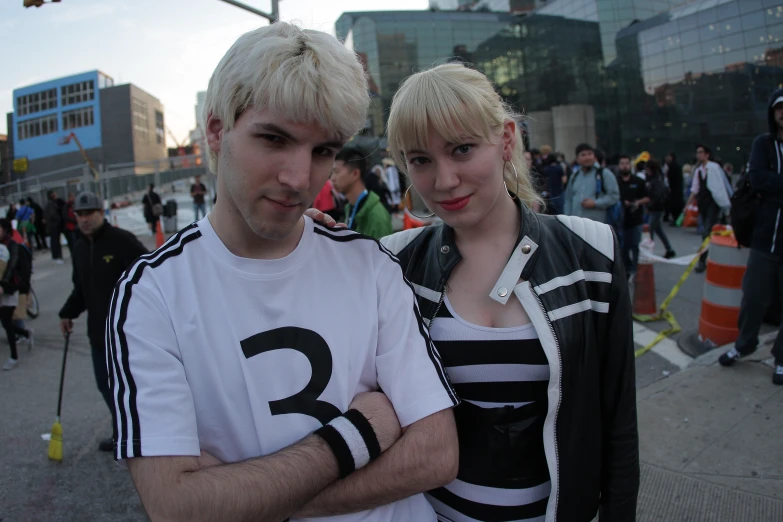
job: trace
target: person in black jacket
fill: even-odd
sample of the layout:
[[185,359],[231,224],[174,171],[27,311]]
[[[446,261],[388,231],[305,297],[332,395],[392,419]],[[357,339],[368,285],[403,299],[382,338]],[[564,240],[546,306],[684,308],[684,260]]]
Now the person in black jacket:
[[[739,336],[734,347],[720,357],[719,361],[722,366],[731,366],[743,356],[753,353],[757,348],[759,331],[768,308],[778,296],[783,295],[783,210],[783,89],[778,89],[772,95],[768,111],[769,133],[758,136],[753,142],[749,165],[749,175],[751,186],[759,195],[759,204],[747,267],[742,284],[743,295],[739,315]],[[776,367],[773,376],[773,384],[783,385],[783,321],[772,349]]]
[[10,351],[10,358],[3,364],[2,370],[11,370],[18,364],[17,341],[17,336],[28,341],[28,348],[32,348],[33,331],[18,326],[14,323],[13,315],[18,303],[18,297],[25,284],[29,285],[29,281],[25,282],[19,267],[20,259],[20,249],[25,248],[12,240],[13,228],[10,221],[6,219],[0,219],[0,245],[3,245],[3,254],[7,256],[5,269],[0,280],[0,323],[6,332]]
[[618,242],[610,226],[579,217],[539,215],[530,210],[540,202],[523,156],[522,139],[516,120],[483,73],[451,63],[409,76],[394,96],[388,122],[389,147],[396,164],[408,174],[413,189],[444,223],[401,232],[381,239],[381,244],[395,255],[416,295],[419,310],[461,402],[454,410],[460,446],[458,482],[429,492],[428,498],[441,518],[452,520],[556,520],[566,522],[587,522],[600,512],[600,521],[634,522],[640,474],[635,391],[635,359],[629,290]]
[[683,210],[684,206],[684,183],[682,170],[676,159],[676,155],[672,152],[665,156],[664,174],[669,184],[670,193],[669,200],[666,212],[664,216],[664,222],[670,216],[672,221],[672,226],[676,226],[676,222]]
[[645,170],[647,181],[647,193],[650,199],[648,204],[649,220],[649,225],[651,237],[654,241],[655,234],[659,235],[666,249],[665,258],[670,259],[676,256],[676,255],[662,225],[664,212],[669,202],[670,194],[663,177],[659,163],[655,159],[650,159],[645,166]]
[[[86,310],[88,314],[88,335],[92,351],[93,367],[97,385],[110,411],[113,411],[105,355],[105,325],[113,290],[118,280],[138,257],[149,252],[132,233],[113,227],[105,220],[100,199],[92,192],[83,192],[77,198],[74,207],[77,217],[78,226],[83,235],[76,240],[73,250],[73,290],[59,314],[61,331],[64,335],[71,334],[73,327],[73,320]],[[101,440],[99,447],[100,451],[111,451],[113,447],[112,438]]]
[[49,198],[44,211],[44,216],[47,232],[49,236],[52,258],[56,264],[63,264],[61,239],[64,223],[64,211],[65,203],[62,199],[58,197],[56,191],[50,191],[47,198]]
[[159,195],[154,190],[155,184],[150,184],[146,193],[142,200],[144,217],[150,228],[152,235],[155,235],[159,221],[160,216],[162,213],[162,201]]

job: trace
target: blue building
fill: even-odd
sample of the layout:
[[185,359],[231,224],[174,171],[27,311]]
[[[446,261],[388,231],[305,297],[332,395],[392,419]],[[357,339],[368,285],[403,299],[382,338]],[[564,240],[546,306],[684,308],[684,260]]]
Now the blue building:
[[15,157],[25,157],[30,161],[74,151],[78,152],[77,145],[72,141],[67,146],[58,143],[61,137],[73,132],[78,138],[85,149],[101,148],[100,89],[114,85],[114,80],[97,70],[20,88],[13,91],[14,110],[13,117],[13,147]]
[[[64,138],[73,133],[95,166],[156,160],[166,158],[165,127],[163,108],[159,100],[132,84],[115,86],[113,79],[100,71],[96,70],[14,89],[13,94],[14,112],[8,114],[8,154],[10,159],[16,160],[17,169],[7,173],[6,180],[23,178],[69,168],[84,164],[84,159],[74,139],[65,143]],[[20,168],[26,163],[27,169]]]

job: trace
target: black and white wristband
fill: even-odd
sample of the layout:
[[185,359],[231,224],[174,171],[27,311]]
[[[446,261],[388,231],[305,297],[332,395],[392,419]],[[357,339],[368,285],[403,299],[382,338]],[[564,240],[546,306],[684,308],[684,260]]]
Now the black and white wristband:
[[381,454],[380,445],[373,429],[368,420],[358,410],[352,409],[337,417],[321,428],[315,431],[316,435],[320,436],[329,446],[337,459],[341,478],[344,478],[354,471],[363,467],[376,458]]

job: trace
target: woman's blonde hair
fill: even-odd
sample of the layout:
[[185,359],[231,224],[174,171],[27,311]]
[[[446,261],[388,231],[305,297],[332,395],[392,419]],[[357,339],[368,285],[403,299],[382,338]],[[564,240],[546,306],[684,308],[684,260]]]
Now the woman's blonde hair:
[[[349,50],[333,36],[319,31],[302,29],[284,22],[277,23],[243,34],[233,45],[219,63],[210,79],[203,113],[201,117],[204,130],[210,114],[221,120],[226,130],[233,128],[237,117],[248,107],[262,110],[267,108],[296,122],[316,122],[338,139],[346,141],[364,126],[370,99],[364,70],[356,54]],[[210,169],[216,173],[217,155],[210,150]]]
[[407,174],[407,165],[404,158],[404,150],[426,149],[428,140],[428,124],[432,124],[437,133],[450,142],[459,143],[465,133],[475,138],[492,142],[504,133],[504,122],[511,120],[517,123],[515,148],[511,160],[518,174],[519,183],[512,167],[504,165],[504,178],[508,191],[516,194],[527,207],[543,203],[533,185],[524,155],[524,146],[519,125],[521,118],[502,100],[484,74],[459,64],[453,63],[438,66],[412,75],[405,80],[393,98],[387,128],[390,153],[398,167]]

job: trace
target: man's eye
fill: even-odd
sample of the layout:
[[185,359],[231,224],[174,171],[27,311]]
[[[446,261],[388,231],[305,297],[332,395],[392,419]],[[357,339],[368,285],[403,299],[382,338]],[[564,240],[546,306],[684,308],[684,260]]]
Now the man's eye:
[[260,134],[259,137],[271,143],[274,143],[278,144],[283,142],[283,138],[279,136],[275,135],[267,134]]
[[319,147],[315,149],[314,150],[314,154],[315,154],[319,156],[329,157],[335,155],[336,155],[336,153],[333,149],[326,147]]

